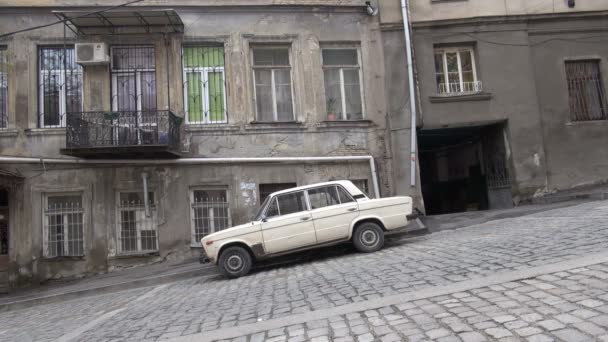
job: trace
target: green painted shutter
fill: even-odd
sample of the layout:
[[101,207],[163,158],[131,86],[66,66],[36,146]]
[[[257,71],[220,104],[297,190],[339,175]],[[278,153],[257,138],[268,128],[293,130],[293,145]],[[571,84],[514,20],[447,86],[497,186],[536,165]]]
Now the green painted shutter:
[[200,72],[190,72],[186,74],[187,78],[187,90],[188,112],[188,118],[189,122],[201,122],[203,118],[203,110],[201,86],[201,76]]

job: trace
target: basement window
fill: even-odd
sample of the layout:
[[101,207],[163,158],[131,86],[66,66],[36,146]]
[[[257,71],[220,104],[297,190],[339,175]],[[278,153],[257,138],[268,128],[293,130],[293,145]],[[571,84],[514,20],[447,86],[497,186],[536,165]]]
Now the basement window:
[[146,213],[144,197],[143,192],[120,192],[118,195],[118,204],[117,208],[118,222],[118,242],[119,254],[125,255],[150,253],[158,251],[157,218],[157,208],[155,202],[155,192],[148,192],[148,213]]
[[226,189],[194,189],[190,191],[190,197],[192,226],[192,244],[196,246],[200,246],[200,240],[207,235],[213,233],[223,230],[231,226],[229,203]]
[[263,203],[270,194],[279,191],[291,188],[297,187],[296,183],[269,183],[267,184],[259,184],[260,203]]
[[581,60],[579,61],[567,61],[565,65],[568,87],[570,112],[572,121],[608,120],[608,115],[606,95],[600,69],[600,64],[599,60]]
[[66,256],[84,256],[84,239],[83,235],[84,217],[84,210],[82,206],[82,198],[81,194],[49,194],[44,196],[44,207],[43,218],[44,226],[43,230],[44,236],[44,257],[51,258]]

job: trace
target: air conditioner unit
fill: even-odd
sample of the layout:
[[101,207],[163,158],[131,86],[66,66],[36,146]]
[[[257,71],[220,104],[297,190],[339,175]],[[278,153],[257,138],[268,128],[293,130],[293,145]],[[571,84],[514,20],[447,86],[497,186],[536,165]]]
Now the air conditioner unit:
[[93,65],[108,64],[110,61],[109,57],[107,53],[107,47],[105,43],[75,43],[76,57],[76,63],[83,65]]

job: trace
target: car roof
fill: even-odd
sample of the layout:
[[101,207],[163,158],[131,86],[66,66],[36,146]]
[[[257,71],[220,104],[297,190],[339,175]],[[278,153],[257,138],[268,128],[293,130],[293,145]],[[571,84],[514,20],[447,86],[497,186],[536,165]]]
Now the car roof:
[[361,195],[359,194],[365,195],[361,190],[354,185],[351,181],[347,180],[335,180],[337,181],[332,181],[312,184],[291,188],[275,192],[270,194],[270,196],[273,196],[291,192],[304,190],[308,189],[322,186],[335,185],[340,185],[346,189],[352,196]]

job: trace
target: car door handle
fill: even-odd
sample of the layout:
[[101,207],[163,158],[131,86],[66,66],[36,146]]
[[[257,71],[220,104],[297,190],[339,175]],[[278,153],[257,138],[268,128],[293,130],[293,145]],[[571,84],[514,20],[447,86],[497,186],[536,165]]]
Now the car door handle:
[[307,216],[305,217],[301,217],[300,220],[302,221],[306,221],[310,219],[311,218]]
[[350,209],[346,209],[351,212],[352,212],[358,209],[356,208],[348,208]]

